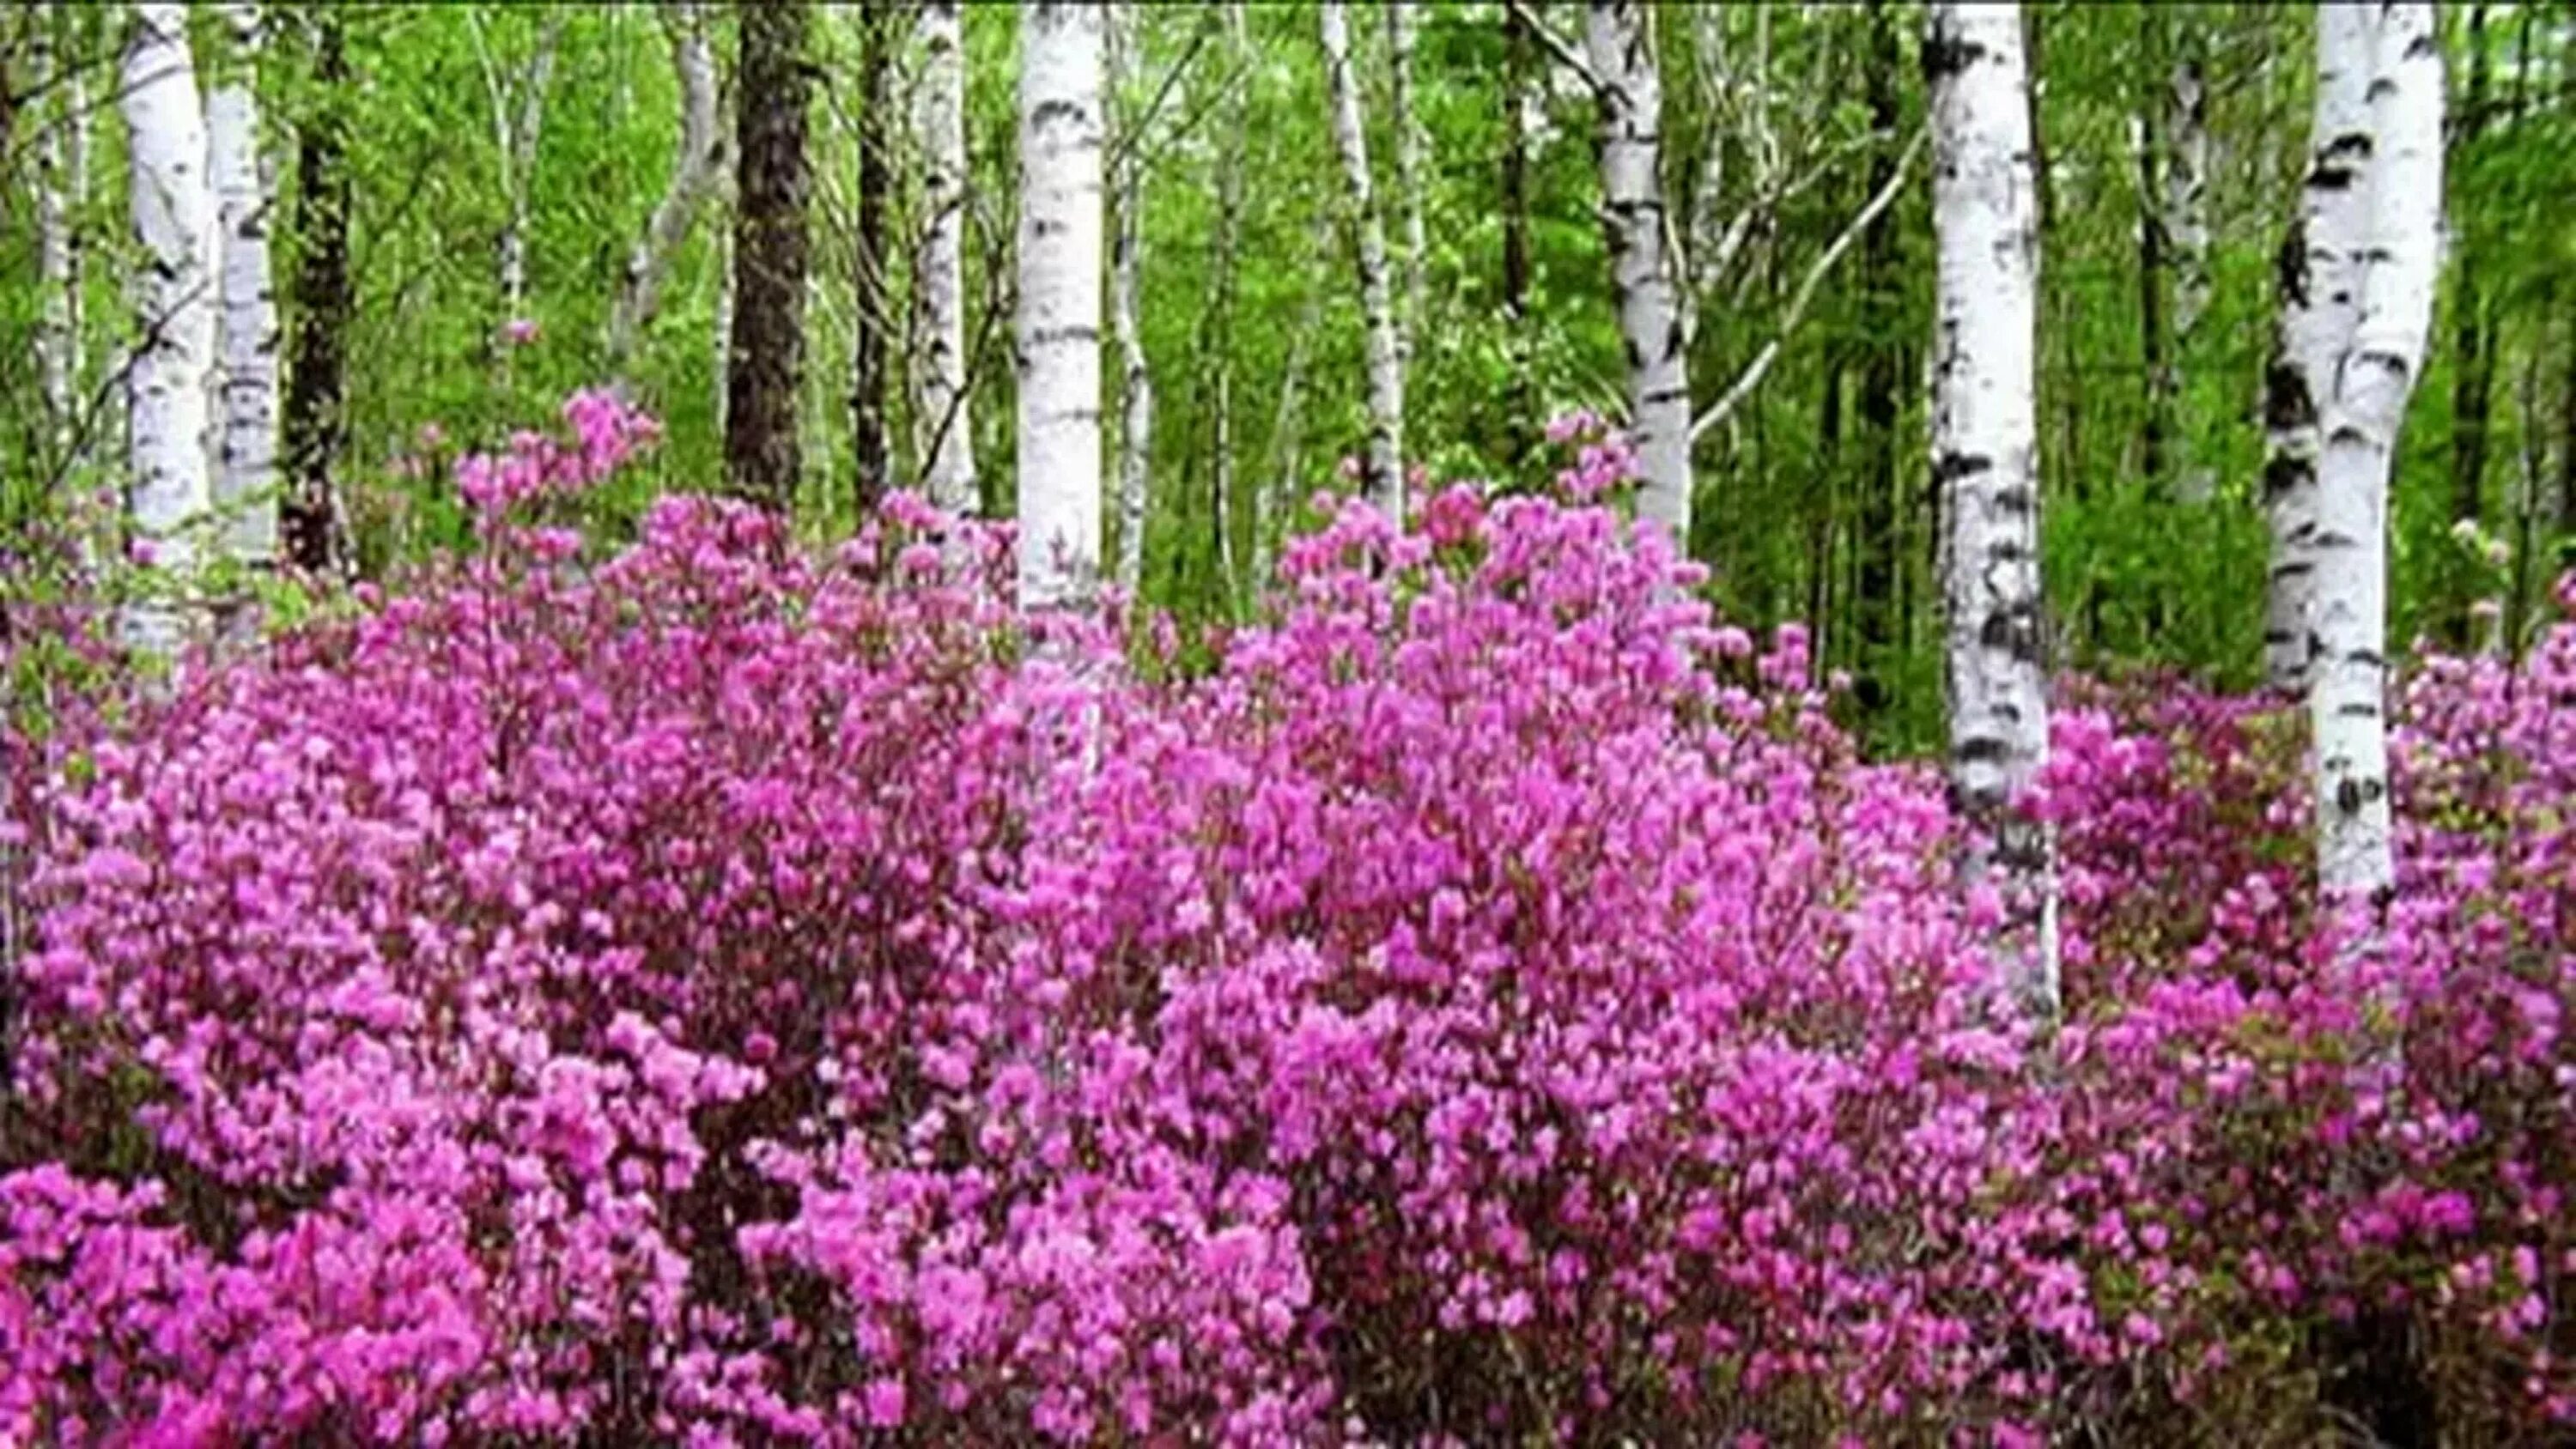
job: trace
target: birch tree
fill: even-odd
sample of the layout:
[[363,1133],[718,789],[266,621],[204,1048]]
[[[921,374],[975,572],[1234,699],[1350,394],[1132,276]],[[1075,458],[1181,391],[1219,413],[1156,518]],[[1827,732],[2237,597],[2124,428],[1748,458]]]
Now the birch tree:
[[1234,418],[1234,352],[1240,242],[1245,205],[1244,182],[1251,125],[1249,100],[1255,54],[1250,43],[1243,0],[1225,0],[1223,18],[1230,89],[1224,106],[1225,149],[1219,160],[1213,252],[1216,275],[1201,331],[1200,404],[1209,421],[1210,482],[1218,571],[1227,598],[1233,598],[1238,585],[1235,541],[1235,499],[1238,480]]
[[1630,0],[1593,0],[1585,39],[1600,117],[1600,167],[1604,218],[1626,359],[1630,426],[1641,478],[1638,514],[1663,526],[1680,549],[1689,546],[1691,504],[1690,401],[1685,340],[1668,238],[1660,170],[1661,79],[1641,7]]
[[1384,10],[1389,51],[1390,96],[1398,205],[1404,231],[1404,303],[1399,333],[1400,355],[1408,372],[1412,369],[1425,327],[1427,237],[1423,134],[1416,115],[1413,77],[1417,16],[1413,0],[1385,0]]
[[[138,3],[120,77],[120,107],[129,135],[129,208],[136,244],[144,259],[135,286],[138,339],[128,368],[130,409],[130,522],[134,535],[176,590],[189,590],[199,562],[200,543],[195,533],[213,501],[208,473],[209,380],[216,339],[215,202],[206,177],[207,130],[188,42],[186,7],[173,3]],[[184,615],[165,599],[139,604],[126,618],[128,642],[142,652],[167,655],[180,643]]]
[[2046,763],[2048,730],[2039,550],[2036,404],[2037,234],[2022,32],[2018,7],[1946,1],[1933,5],[1924,66],[1931,88],[1937,276],[1932,425],[1933,477],[1944,490],[1941,569],[1945,606],[1944,675],[1953,795],[1970,821],[1991,836],[1991,850],[1968,861],[1970,879],[1990,873],[2035,940],[2017,944],[2007,958],[2008,988],[2032,1012],[2053,1017],[2058,1005],[2052,848],[2046,833],[2013,808]]
[[[2172,49],[2165,98],[2164,234],[2171,267],[2170,333],[2177,404],[2181,401],[2196,349],[2199,323],[2207,310],[2211,292],[2211,235],[2208,200],[2212,142],[2207,121],[2206,39],[2202,26],[2187,17],[2167,30]],[[2215,472],[2193,452],[2196,436],[2186,412],[2179,415],[2185,424],[2177,435],[2176,493],[2184,504],[2207,503],[2215,485]]]
[[[1118,340],[1121,368],[1121,415],[1118,482],[1120,523],[1117,581],[1131,596],[1141,583],[1148,477],[1154,410],[1152,383],[1138,323],[1137,291],[1142,239],[1143,177],[1141,136],[1122,129],[1114,171],[1112,206],[1116,222],[1110,280],[1111,321]],[[1109,15],[1109,94],[1120,95],[1129,68],[1135,63],[1137,9],[1120,4]]]
[[1103,224],[1103,11],[1091,5],[1060,0],[1030,0],[1020,9],[1018,290],[1016,324],[1018,380],[1017,457],[1019,587],[1022,605],[1034,610],[1085,603],[1098,576],[1101,539],[1100,333]]
[[922,64],[914,118],[923,162],[925,216],[915,271],[920,311],[916,328],[919,354],[910,370],[918,393],[913,412],[918,431],[917,446],[930,499],[939,509],[972,513],[978,499],[967,388],[963,247],[966,175],[962,33],[956,0],[923,0],[917,22]]
[[1405,514],[1403,443],[1406,378],[1391,294],[1386,240],[1371,174],[1358,85],[1352,71],[1348,18],[1342,0],[1325,0],[1320,9],[1320,26],[1337,155],[1344,171],[1359,268],[1366,339],[1369,427],[1365,477],[1367,498],[1399,523]]
[[78,83],[78,68],[68,64],[67,13],[57,4],[35,22],[39,71],[51,80],[58,74],[66,99],[58,113],[42,126],[37,153],[38,181],[36,214],[40,307],[37,346],[41,388],[56,465],[68,472],[79,376],[78,304],[74,220],[79,194],[71,184],[71,132],[87,125],[84,98],[70,89]]
[[495,138],[497,162],[507,209],[497,248],[497,271],[507,321],[526,317],[528,282],[527,245],[530,226],[534,167],[553,66],[569,11],[562,8],[547,8],[534,49],[524,69],[506,78],[491,50],[480,13],[473,12],[470,31],[483,75]]
[[613,375],[632,356],[639,334],[657,312],[672,259],[685,241],[708,194],[717,186],[727,160],[724,129],[720,118],[716,63],[703,6],[688,0],[661,8],[680,96],[680,129],[669,181],[623,266],[608,322],[607,365]]
[[2312,609],[2318,568],[2320,411],[2334,395],[2336,378],[2359,316],[2373,174],[2369,93],[2377,12],[2370,6],[2329,4],[2316,7],[2316,84],[2308,162],[2298,213],[2281,248],[2274,354],[2267,368],[2265,403],[2267,447],[2263,492],[2271,539],[2264,631],[2267,679],[2275,688],[2303,696],[2319,649]]
[[1517,465],[1530,454],[1537,435],[1535,414],[1538,407],[1533,372],[1534,339],[1529,304],[1532,276],[1529,180],[1533,140],[1545,130],[1531,17],[1516,3],[1505,9],[1506,55],[1502,102],[1506,132],[1502,169],[1502,300],[1510,381],[1506,399],[1511,461]]
[[2371,170],[2364,263],[2359,274],[2359,312],[2320,422],[2313,611],[2318,653],[2309,687],[2320,886],[2327,894],[2349,898],[2379,895],[2394,885],[2385,729],[2387,500],[2392,453],[2408,396],[2422,367],[2438,270],[2443,187],[2442,68],[2431,4],[2399,3],[2379,6],[2371,48],[2366,152]]
[[261,20],[254,4],[232,3],[220,11],[230,44],[224,74],[208,98],[209,170],[216,203],[220,253],[219,294],[221,405],[219,468],[213,484],[213,504],[223,519],[226,554],[242,563],[265,566],[276,559],[278,529],[277,466],[279,409],[279,327],[268,241],[276,194],[274,166],[262,144],[255,82],[261,42]]

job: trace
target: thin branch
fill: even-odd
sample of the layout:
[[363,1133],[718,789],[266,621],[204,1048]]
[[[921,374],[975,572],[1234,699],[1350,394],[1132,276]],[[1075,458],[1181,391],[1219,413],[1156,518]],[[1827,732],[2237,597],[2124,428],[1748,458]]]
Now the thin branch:
[[1506,0],[1506,8],[1519,18],[1530,34],[1559,62],[1575,73],[1596,96],[1604,89],[1602,82],[1583,55],[1546,25],[1528,0]]
[[1740,407],[1766,375],[1802,319],[1824,277],[1874,221],[1890,207],[1900,193],[1926,135],[1919,129],[1904,150],[1890,179],[1809,267],[1773,336],[1727,390],[1711,407],[1692,423],[1689,436],[1694,443],[1710,429],[1725,421]]
[[1103,157],[1103,174],[1114,174],[1140,138],[1148,134],[1183,76],[1193,64],[1215,26],[1218,10],[1211,8],[1203,13],[1201,23],[1193,33],[1187,49],[1168,67],[1153,98],[1142,115],[1112,140]]

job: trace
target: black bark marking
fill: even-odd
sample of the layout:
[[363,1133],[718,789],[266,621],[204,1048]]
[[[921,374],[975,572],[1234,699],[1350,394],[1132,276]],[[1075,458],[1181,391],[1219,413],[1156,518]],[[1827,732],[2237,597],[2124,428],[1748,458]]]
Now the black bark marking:
[[[2287,357],[2276,357],[2266,366],[2263,421],[2269,430],[2283,432],[2312,426],[2316,421],[2316,409],[2302,369]],[[2304,286],[2304,271],[2302,267],[2299,285]],[[2285,273],[2285,302],[2288,278]]]
[[1946,33],[1937,25],[1922,47],[1922,69],[1927,82],[1936,85],[1965,71],[1967,67],[1987,55],[1986,48],[1975,42]]
[[1032,130],[1043,130],[1056,121],[1070,121],[1078,124],[1086,114],[1084,107],[1078,102],[1060,99],[1040,101],[1031,113],[1030,122]]
[[1944,488],[1954,482],[1989,471],[1994,467],[1993,459],[1988,455],[1963,453],[1946,449],[1934,458],[1932,482],[1936,488]]

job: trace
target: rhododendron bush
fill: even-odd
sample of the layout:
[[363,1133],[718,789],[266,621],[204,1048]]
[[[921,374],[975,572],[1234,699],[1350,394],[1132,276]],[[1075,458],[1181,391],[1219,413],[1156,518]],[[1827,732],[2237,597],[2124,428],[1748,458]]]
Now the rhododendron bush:
[[10,744],[29,939],[17,970],[0,1226],[0,1440],[15,1442],[832,1443],[2035,1442],[2078,1435],[2312,1442],[2396,1341],[2403,1382],[2467,1442],[2528,1441],[2576,1418],[2565,1291],[2576,1278],[2576,1056],[2561,1038],[2576,887],[2576,625],[2560,625],[2525,664],[2427,660],[2405,688],[2400,736],[2405,878],[2374,937],[2311,902],[2296,733],[2263,702],[2074,685],[2045,793],[2065,851],[2068,1019],[2040,1031],[1990,998],[1996,902],[1953,890],[1957,836],[1936,771],[1860,760],[1791,629],[1765,645],[1706,617],[1684,565],[1591,500],[1622,456],[1595,439],[1552,500],[1441,491],[1405,535],[1356,504],[1287,550],[1268,621],[1221,638],[1211,671],[1118,618],[1022,623],[1006,607],[1009,540],[896,497],[857,539],[815,556],[743,507],[668,498],[625,550],[599,558],[542,518],[651,438],[643,421],[596,396],[567,411],[576,436],[460,463],[484,547],[410,586],[161,687],[73,699]]

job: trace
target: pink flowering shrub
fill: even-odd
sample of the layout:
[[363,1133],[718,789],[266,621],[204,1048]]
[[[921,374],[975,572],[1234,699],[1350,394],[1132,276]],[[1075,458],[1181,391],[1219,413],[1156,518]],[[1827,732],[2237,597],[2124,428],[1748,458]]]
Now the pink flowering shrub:
[[567,427],[456,465],[483,518],[476,555],[241,659],[7,741],[31,785],[8,827],[31,907],[0,1132],[0,1443],[2000,1443],[2169,1437],[2192,1414],[2234,1441],[2315,1442],[2376,1321],[2403,1318],[2406,1372],[2479,1442],[2528,1439],[2567,1414],[2571,1055],[2563,1043],[2576,625],[2551,633],[2527,671],[2428,660],[2410,683],[2399,736],[2408,871],[2362,1003],[2305,895],[2297,739],[2262,702],[2092,693],[2064,718],[2046,792],[2066,852],[2068,1020],[2040,1035],[1990,1001],[1992,902],[1952,890],[1956,829],[1928,768],[1866,764],[1829,718],[1795,628],[1762,645],[1687,596],[1694,572],[1593,502],[1625,471],[1620,442],[1588,423],[1555,501],[1434,491],[1403,534],[1357,503],[1287,550],[1269,621],[1226,637],[1214,669],[1129,668],[1116,622],[1020,621],[1005,608],[1009,539],[895,496],[856,541],[812,558],[757,512],[665,499],[630,548],[600,560],[535,516],[615,472],[652,432],[612,397],[584,395]]

